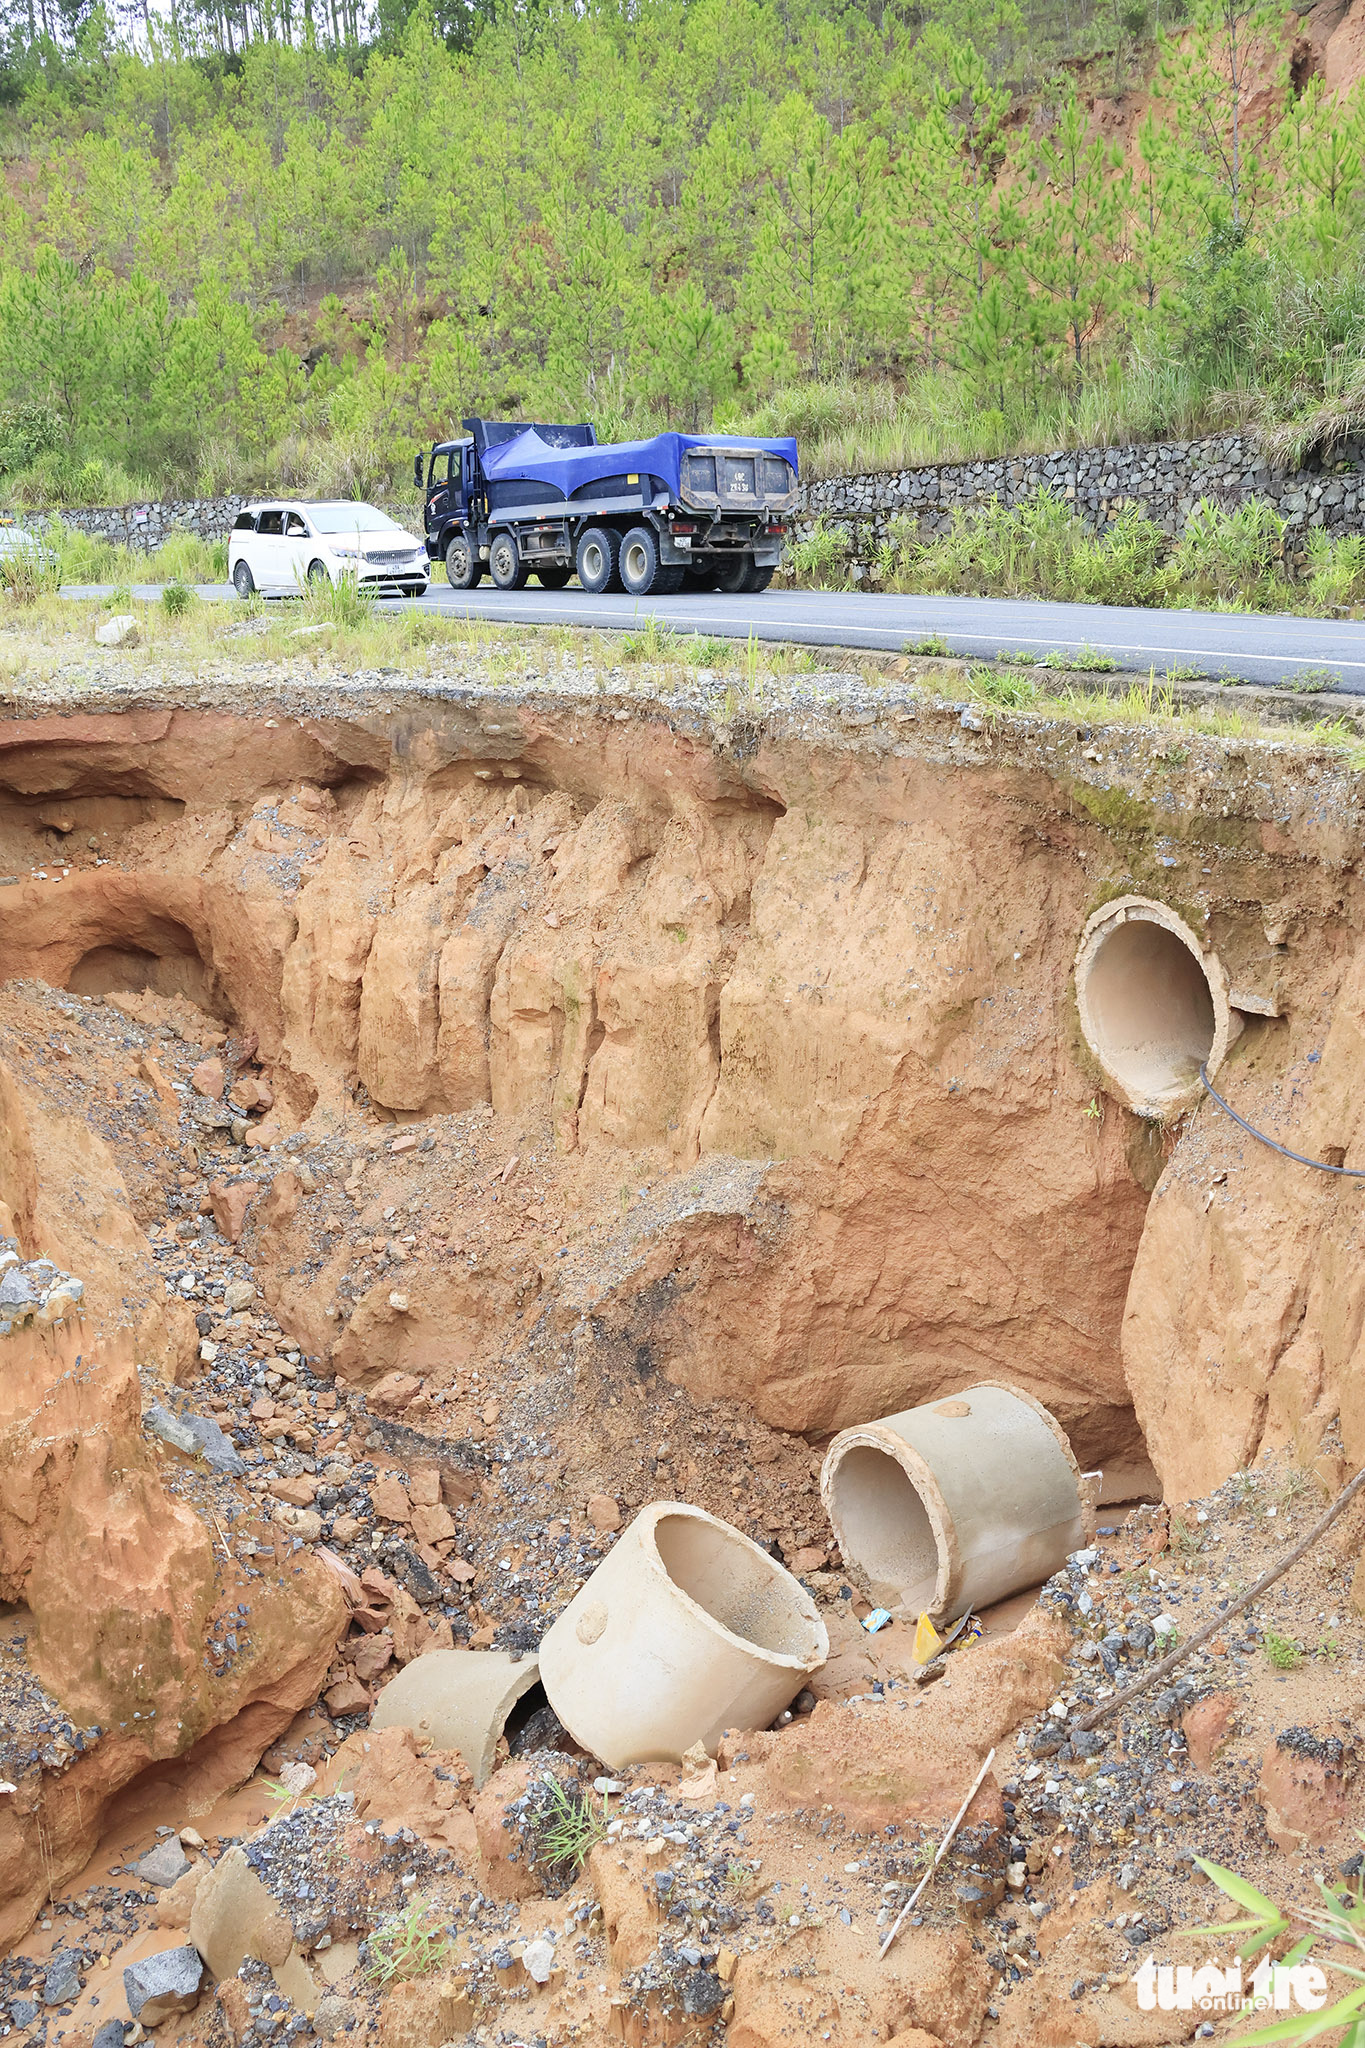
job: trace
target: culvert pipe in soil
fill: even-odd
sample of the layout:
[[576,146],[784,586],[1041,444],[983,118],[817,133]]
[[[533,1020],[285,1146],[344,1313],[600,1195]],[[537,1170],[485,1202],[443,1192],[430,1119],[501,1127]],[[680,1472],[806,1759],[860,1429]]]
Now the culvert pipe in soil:
[[384,1688],[370,1724],[375,1730],[393,1726],[411,1728],[425,1746],[439,1750],[457,1750],[468,1764],[476,1790],[480,1789],[494,1770],[496,1745],[521,1700],[539,1685],[539,1667],[535,1658],[518,1658],[502,1651],[454,1649],[433,1649],[414,1659]]
[[1190,1105],[1200,1094],[1200,1063],[1214,1076],[1241,1029],[1241,1019],[1230,1003],[1227,979],[1219,959],[1174,911],[1158,901],[1129,895],[1105,905],[1087,921],[1076,958],[1075,982],[1080,1024],[1087,1043],[1117,1095],[1138,1113],[1157,1118]]
[[543,1639],[539,1654],[542,1683],[553,1710],[581,1744],[613,1769],[647,1761],[677,1761],[699,1741],[713,1754],[724,1730],[767,1727],[828,1656],[828,1636],[814,1604],[798,1581],[763,1549],[731,1526],[697,1507],[667,1502],[651,1504],[638,1515]]
[[947,1621],[1044,1581],[1089,1537],[1090,1525],[1080,1472],[1062,1428],[1045,1408],[1019,1389],[983,1382],[950,1399],[927,1404],[840,1433],[829,1446],[821,1477],[822,1497],[847,1567],[878,1604]]

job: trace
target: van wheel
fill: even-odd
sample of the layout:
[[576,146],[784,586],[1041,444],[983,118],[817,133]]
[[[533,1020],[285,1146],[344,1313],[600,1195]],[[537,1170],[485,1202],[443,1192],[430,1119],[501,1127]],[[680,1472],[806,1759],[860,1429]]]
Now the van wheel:
[[329,582],[329,574],[324,562],[316,559],[309,564],[307,572],[307,580],[310,585],[319,586]]
[[239,560],[233,572],[233,584],[238,597],[243,600],[249,600],[255,593],[256,588],[251,570],[245,560]]
[[612,530],[591,526],[580,538],[576,553],[576,566],[580,585],[592,595],[621,588],[618,562],[621,538]]
[[489,552],[489,573],[496,588],[513,592],[524,588],[529,573],[521,558],[515,537],[511,532],[503,531],[492,536]]
[[455,533],[447,545],[445,557],[447,581],[452,588],[471,590],[482,581],[483,569],[476,551],[465,534]]

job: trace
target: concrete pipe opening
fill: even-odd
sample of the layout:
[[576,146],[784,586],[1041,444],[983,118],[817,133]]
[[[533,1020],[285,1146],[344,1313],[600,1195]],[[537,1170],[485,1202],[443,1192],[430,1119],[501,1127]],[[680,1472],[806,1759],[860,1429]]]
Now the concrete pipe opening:
[[655,1523],[653,1542],[670,1581],[730,1634],[771,1655],[798,1660],[804,1669],[815,1654],[823,1655],[820,1624],[814,1619],[798,1584],[776,1561],[736,1530],[716,1520],[672,1513]]
[[1216,954],[1203,948],[1194,932],[1167,905],[1129,896],[1107,905],[1088,920],[1076,959],[1075,976],[1079,1016],[1086,1042],[1118,1094],[1137,1112],[1157,1117],[1197,1100],[1201,1063],[1212,1078],[1242,1026],[1230,1005],[1226,978]]
[[935,1524],[942,1530],[941,1506],[934,1498],[934,1515],[902,1458],[895,1450],[854,1441],[834,1465],[826,1505],[846,1559],[855,1557],[871,1585],[896,1589],[896,1601],[917,1612],[939,1606],[946,1589],[947,1560]]
[[957,1395],[839,1433],[829,1448],[821,1477],[822,1498],[849,1571],[879,1606],[946,1621],[1044,1581],[1087,1539],[1090,1523],[1080,1473],[1065,1434],[1047,1410],[1021,1390],[996,1383],[980,1383]]

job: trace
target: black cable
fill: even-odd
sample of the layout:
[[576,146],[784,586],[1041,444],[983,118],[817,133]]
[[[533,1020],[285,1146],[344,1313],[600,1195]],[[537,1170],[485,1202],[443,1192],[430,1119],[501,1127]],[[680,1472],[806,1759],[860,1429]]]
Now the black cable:
[[1280,1144],[1253,1126],[1234,1110],[1228,1102],[1214,1090],[1208,1079],[1205,1065],[1201,1063],[1199,1069],[1200,1078],[1209,1095],[1229,1117],[1251,1136],[1282,1156],[1311,1168],[1346,1177],[1365,1178],[1365,1169],[1355,1169],[1334,1165],[1299,1154]]

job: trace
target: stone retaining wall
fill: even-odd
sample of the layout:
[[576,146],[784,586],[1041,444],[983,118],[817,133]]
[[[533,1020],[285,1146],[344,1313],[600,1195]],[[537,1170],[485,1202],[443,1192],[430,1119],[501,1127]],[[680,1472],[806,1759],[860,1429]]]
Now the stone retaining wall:
[[[1365,528],[1365,442],[1344,442],[1328,464],[1300,471],[1271,467],[1250,440],[1238,434],[1197,440],[1096,450],[1085,449],[822,480],[804,487],[797,529],[807,533],[817,516],[846,528],[853,557],[870,560],[896,514],[914,515],[922,538],[946,530],[955,508],[996,498],[1008,505],[1049,487],[1098,529],[1127,505],[1137,505],[1169,534],[1177,535],[1203,496],[1232,507],[1252,498],[1266,499],[1295,530],[1319,525],[1334,533]],[[72,528],[151,551],[175,531],[189,531],[208,541],[225,537],[247,499],[233,496],[213,500],[165,501],[119,508],[59,509],[55,514]],[[37,526],[53,514],[37,511],[12,515],[19,524]]]
[[176,532],[190,532],[206,542],[226,537],[242,507],[249,501],[245,497],[235,496],[211,500],[161,501],[123,507],[61,508],[9,512],[3,516],[20,526],[37,530],[54,515],[70,528],[145,552],[154,549]]
[[947,530],[954,509],[995,498],[1008,505],[1049,487],[1097,529],[1134,504],[1171,535],[1181,533],[1192,509],[1206,496],[1232,508],[1254,497],[1269,501],[1294,530],[1318,525],[1333,533],[1365,528],[1365,443],[1345,442],[1325,466],[1303,470],[1274,469],[1246,437],[1230,435],[1199,440],[1096,450],[1084,449],[823,480],[805,487],[797,530],[807,533],[817,517],[846,529],[854,558],[868,559],[886,537],[889,520],[898,514],[914,516],[922,539]]

